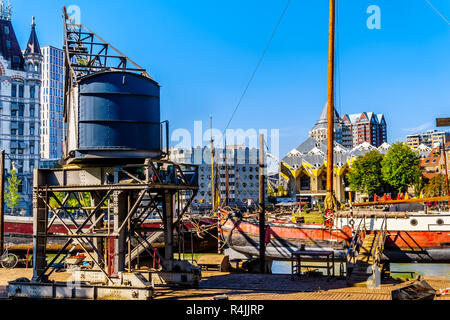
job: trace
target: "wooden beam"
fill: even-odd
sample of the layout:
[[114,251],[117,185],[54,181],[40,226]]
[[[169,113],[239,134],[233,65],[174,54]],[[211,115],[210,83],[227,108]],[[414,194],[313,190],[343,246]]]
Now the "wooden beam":
[[330,0],[329,17],[329,21],[328,66],[328,88],[327,111],[327,181],[327,192],[333,194],[333,160],[334,152],[333,154],[334,140],[334,76],[335,72],[334,68],[335,58],[335,0]]
[[436,126],[439,127],[449,127],[450,125],[450,118],[436,118]]

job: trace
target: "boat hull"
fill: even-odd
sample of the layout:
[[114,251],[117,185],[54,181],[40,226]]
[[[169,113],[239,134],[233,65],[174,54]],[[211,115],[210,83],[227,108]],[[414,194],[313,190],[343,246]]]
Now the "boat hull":
[[[392,262],[423,262],[446,263],[450,262],[450,215],[443,215],[429,216],[416,215],[405,217],[401,219],[387,219],[388,230],[382,260]],[[291,254],[302,246],[307,250],[334,250],[336,260],[345,258],[352,236],[352,230],[348,223],[348,219],[337,219],[334,228],[329,229],[320,225],[310,224],[271,223],[266,226],[266,258],[276,260],[291,260]],[[231,219],[222,222],[222,235],[232,249],[247,256],[259,257],[259,224],[255,221]],[[382,219],[368,218],[363,221],[366,225],[367,234],[380,231]],[[356,219],[355,225],[359,224],[360,220]],[[437,219],[439,224],[435,223]]]
[[[32,217],[26,217],[6,216],[4,225],[5,231],[5,244],[9,251],[28,251],[33,250],[33,224]],[[181,244],[186,252],[207,252],[213,250],[217,250],[217,240],[212,235],[217,235],[217,228],[209,230],[209,232],[203,234],[196,232],[195,226],[188,220],[183,223],[184,229],[191,232],[184,233],[184,238]],[[68,238],[62,237],[51,237],[58,235],[68,235],[67,228],[59,221],[55,221],[48,231],[49,236],[47,242],[46,250],[49,252],[58,252],[65,244]],[[163,222],[159,219],[151,219],[142,225],[147,231],[147,234],[158,231],[163,229]],[[159,249],[164,249],[164,237],[162,234],[152,245]],[[196,223],[200,225],[216,225],[217,223],[212,219],[199,219]],[[79,252],[84,249],[79,245],[69,245],[66,250],[71,250],[74,246]],[[77,228],[68,220],[64,222],[71,229],[75,230]],[[178,249],[178,236],[175,231],[174,236],[175,245]],[[87,224],[83,230],[88,230],[91,224]],[[88,245],[86,249],[91,250]],[[79,226],[83,221],[78,222]],[[189,233],[192,232],[192,237]]]

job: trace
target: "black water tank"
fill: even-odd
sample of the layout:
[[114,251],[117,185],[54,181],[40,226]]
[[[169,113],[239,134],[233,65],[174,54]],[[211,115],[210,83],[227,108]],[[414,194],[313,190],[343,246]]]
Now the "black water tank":
[[157,82],[147,77],[137,74],[126,72],[104,72],[84,77],[78,83],[78,130],[76,158],[104,157],[109,158],[157,158],[161,156],[160,102],[160,87]]

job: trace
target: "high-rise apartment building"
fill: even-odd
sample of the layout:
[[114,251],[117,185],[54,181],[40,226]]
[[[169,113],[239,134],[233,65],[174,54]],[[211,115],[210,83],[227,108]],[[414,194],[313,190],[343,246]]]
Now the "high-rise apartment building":
[[423,133],[412,134],[407,136],[406,141],[407,145],[415,149],[419,147],[420,145],[424,145],[430,148],[433,148],[438,145],[444,144],[450,141],[450,132],[447,131],[429,130]]
[[[350,148],[352,147],[352,137],[351,132],[347,126],[346,126],[338,113],[335,108],[334,113],[334,118],[333,122],[334,126],[334,133],[335,141],[345,147]],[[328,115],[327,110],[327,105],[326,103],[319,117],[311,131],[309,133],[310,136],[320,142],[326,141],[328,137],[327,124]]]
[[0,111],[1,149],[6,150],[5,165],[7,177],[14,168],[21,182],[19,192],[22,198],[18,206],[14,208],[14,213],[22,213],[31,214],[32,202],[32,189],[33,169],[39,167],[40,134],[40,106],[41,72],[42,57],[33,19],[31,27],[31,33],[25,50],[21,50],[11,22],[11,6],[7,6],[0,0],[0,75],[1,79],[0,88]]
[[64,55],[63,50],[50,46],[46,46],[41,49],[43,57],[42,75],[41,106],[41,158],[46,159],[59,159],[62,155],[63,131],[63,102],[64,80]]
[[[228,203],[235,205],[244,205],[250,202],[257,203],[259,198],[259,151],[254,148],[250,148],[243,146],[227,146],[227,148],[216,148],[214,158],[216,170],[215,177],[216,189],[220,196],[221,204],[224,203],[228,193]],[[192,203],[195,205],[203,204],[207,206],[212,204],[212,185],[211,152],[209,147],[197,147],[195,148],[180,148],[171,150],[171,160],[181,163],[186,163],[199,165],[199,193]]]
[[352,139],[352,147],[355,147],[362,143],[366,142],[375,147],[378,147],[384,143],[387,143],[387,126],[385,118],[383,114],[376,114],[373,112],[364,112],[360,113],[347,115],[345,115],[342,119],[345,125],[351,133]]

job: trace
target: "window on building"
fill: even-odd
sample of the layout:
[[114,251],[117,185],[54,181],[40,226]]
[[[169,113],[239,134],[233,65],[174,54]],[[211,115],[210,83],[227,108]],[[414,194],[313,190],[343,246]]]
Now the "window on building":
[[30,117],[34,117],[35,115],[35,108],[33,104],[30,104]]
[[311,180],[312,179],[308,176],[302,176],[300,179],[300,190],[310,190]]
[[22,121],[20,124],[19,122],[18,135],[23,135],[24,133],[24,124]]
[[6,43],[7,48],[11,48],[11,41],[7,40]]
[[9,34],[9,27],[7,26],[5,26],[4,29],[5,34]]
[[11,95],[12,97],[16,97],[17,95],[17,86],[16,84],[12,84],[11,89]]
[[34,136],[33,135],[35,134],[35,130],[34,125],[31,125],[30,128],[30,135]]
[[34,86],[30,86],[30,98],[34,99],[35,97],[35,88]]
[[24,87],[23,85],[19,85],[19,97],[23,98],[24,96]]
[[18,106],[18,115],[19,117],[23,117],[24,115],[24,104],[20,103]]

